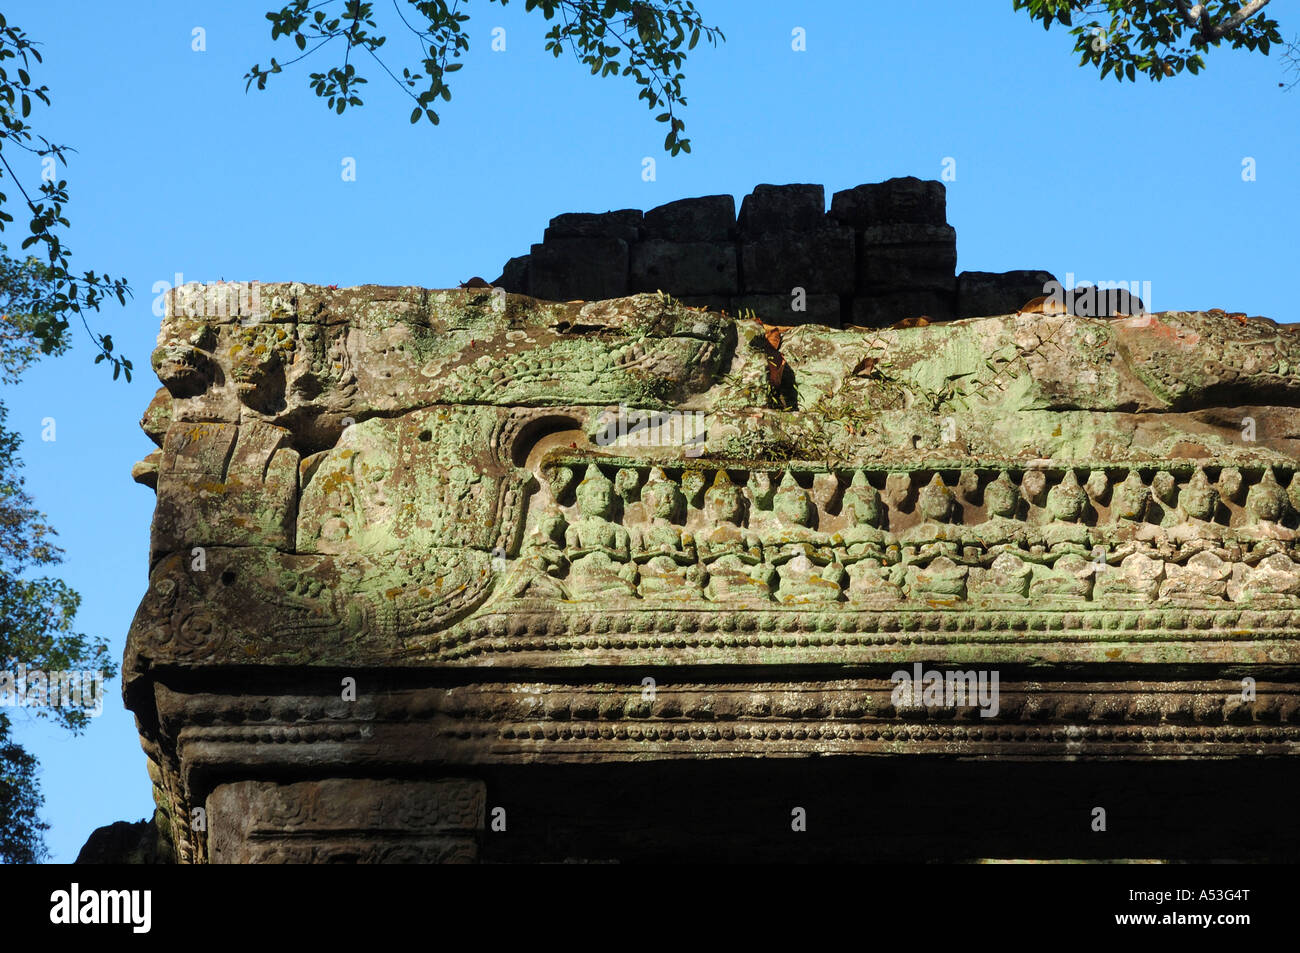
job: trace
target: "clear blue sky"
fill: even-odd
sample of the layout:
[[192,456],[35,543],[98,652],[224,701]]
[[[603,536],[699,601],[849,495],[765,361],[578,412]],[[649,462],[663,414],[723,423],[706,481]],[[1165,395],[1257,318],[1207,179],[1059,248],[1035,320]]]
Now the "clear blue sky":
[[[663,131],[622,79],[593,79],[580,64],[542,52],[544,22],[516,3],[465,2],[472,45],[438,127],[408,125],[409,102],[362,56],[370,80],[365,108],[337,118],[307,88],[306,72],[326,66],[310,59],[260,93],[245,94],[242,76],[251,64],[291,53],[269,41],[268,1],[100,3],[31,1],[6,4],[6,16],[45,45],[37,80],[50,86],[54,106],[37,113],[38,131],[78,149],[68,170],[75,266],[126,276],[136,294],[126,308],[110,307],[97,322],[139,369],[133,384],[112,383],[81,334],[75,352],[37,367],[20,385],[0,391],[24,443],[28,488],[56,526],[68,555],[61,574],[83,595],[81,630],[106,635],[119,659],[131,616],[145,589],[152,492],[130,482],[130,465],[154,448],[136,425],[157,384],[148,366],[158,327],[151,288],[180,271],[186,280],[294,280],[332,284],[387,283],[447,287],[473,275],[494,278],[507,258],[526,252],[555,213],[653,206],[692,195],[747,192],[757,183],[814,182],[835,190],[900,175],[939,178],[945,156],[956,160],[957,180],[948,186],[949,219],[958,232],[959,271],[1041,268],[1082,279],[1151,281],[1154,309],[1220,307],[1294,321],[1300,91],[1284,93],[1280,60],[1224,50],[1211,55],[1207,73],[1158,84],[1118,84],[1079,67],[1066,32],[1045,33],[1003,0],[944,2],[696,0],[729,39],[719,49],[698,46],[687,63],[687,128],[694,154],[673,159],[662,152]],[[53,859],[70,862],[94,827],[153,813],[144,757],[115,679],[105,713],[79,738],[18,716],[15,735],[40,756]],[[390,58],[415,52],[381,0]],[[1285,35],[1300,31],[1294,11],[1277,4]],[[26,222],[18,217],[2,239],[16,251]],[[494,26],[506,27],[507,51],[489,50]],[[57,419],[57,441],[41,442],[41,419]],[[356,158],[357,181],[341,181],[342,159]],[[641,180],[645,156],[658,160],[657,181]],[[790,49],[794,27],[806,29],[807,52]],[[1242,159],[1256,159],[1257,181],[1242,182]],[[206,30],[206,52],[190,50],[194,27]],[[33,158],[23,170],[36,183],[41,170]]]

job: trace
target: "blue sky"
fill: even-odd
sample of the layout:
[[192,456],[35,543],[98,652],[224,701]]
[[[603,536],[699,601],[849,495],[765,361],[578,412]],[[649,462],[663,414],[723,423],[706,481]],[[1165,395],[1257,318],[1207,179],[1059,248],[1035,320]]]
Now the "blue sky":
[[[336,117],[308,90],[306,74],[326,61],[309,59],[259,93],[243,91],[247,67],[292,52],[269,41],[269,2],[129,2],[113,6],[48,1],[8,3],[6,16],[44,44],[37,80],[50,86],[53,105],[37,114],[38,132],[78,149],[67,170],[74,265],[128,278],[136,297],[97,320],[139,370],[133,384],[112,383],[82,334],[73,353],[36,367],[20,385],[0,390],[14,428],[24,435],[27,487],[58,529],[67,555],[61,574],[83,595],[80,629],[108,637],[119,659],[133,612],[145,589],[152,492],[131,482],[130,465],[154,448],[136,425],[157,384],[148,366],[159,323],[152,309],[156,281],[222,279],[452,286],[472,275],[494,278],[507,258],[527,252],[553,214],[655,205],[693,195],[747,192],[758,183],[814,182],[835,190],[906,174],[939,179],[945,157],[955,159],[956,180],[948,185],[949,221],[958,229],[958,270],[1040,268],[1081,279],[1151,281],[1153,309],[1216,307],[1296,321],[1294,223],[1300,210],[1300,90],[1283,92],[1281,60],[1225,50],[1210,55],[1208,72],[1155,85],[1103,82],[1078,63],[1066,32],[1045,33],[1005,1],[947,2],[696,0],[701,12],[729,37],[717,50],[699,45],[685,67],[692,155],[670,158],[661,150],[664,132],[623,79],[594,79],[579,63],[543,52],[544,22],[516,3],[465,2],[472,45],[438,126],[408,124],[410,102],[369,63],[365,108]],[[53,860],[71,861],[94,827],[153,813],[145,761],[115,679],[105,713],[79,738],[19,715],[15,735],[39,756]],[[415,53],[387,3],[379,3],[391,63]],[[19,215],[2,239],[16,251],[26,221]],[[1276,11],[1288,38],[1300,30],[1285,7]],[[489,50],[495,26],[506,28],[506,52]],[[56,441],[40,440],[45,416],[57,420]],[[806,30],[807,51],[791,50],[793,28]],[[193,28],[206,30],[206,52],[191,50]],[[344,157],[356,159],[356,182],[340,177]],[[657,160],[656,181],[640,176],[647,155]],[[1241,179],[1245,157],[1255,159],[1256,181]],[[37,184],[41,169],[33,158],[24,172]]]

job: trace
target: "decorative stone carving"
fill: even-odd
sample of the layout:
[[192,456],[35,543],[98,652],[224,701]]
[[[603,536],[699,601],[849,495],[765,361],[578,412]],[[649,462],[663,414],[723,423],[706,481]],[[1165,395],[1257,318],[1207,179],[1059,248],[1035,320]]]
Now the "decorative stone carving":
[[[1209,312],[1171,312],[1114,320],[1015,314],[897,330],[788,329],[775,351],[766,327],[649,294],[609,301],[554,303],[486,289],[324,288],[293,284],[263,287],[261,312],[226,316],[193,309],[194,287],[173,291],[154,361],[165,389],[145,418],[160,448],[138,471],[157,491],[148,585],[128,638],[123,681],[178,860],[472,859],[482,847],[485,779],[537,767],[922,752],[974,758],[1245,757],[1300,754],[1299,448],[1292,419],[1300,397],[1300,331]],[[998,715],[895,709],[884,673],[917,663],[1007,670]],[[698,416],[700,442],[602,443],[610,409]],[[1259,440],[1243,443],[1227,399],[1249,392]],[[620,218],[564,225],[578,229],[635,227]],[[206,804],[212,827],[196,831],[187,819]],[[1258,680],[1258,700],[1240,700],[1244,676]],[[344,678],[357,680],[355,700],[341,698]],[[565,241],[628,239],[574,232]],[[897,207],[932,207],[930,192]]]
[[922,521],[901,535],[908,590],[911,597],[926,600],[961,599],[965,594],[968,568],[955,560],[959,549],[961,534],[950,522],[955,504],[953,494],[936,472],[917,493],[916,510]]
[[841,509],[847,524],[834,539],[842,548],[838,561],[847,567],[849,579],[846,595],[850,601],[871,604],[889,604],[899,602],[903,597],[902,585],[903,570],[900,564],[900,547],[880,526],[882,512],[879,492],[868,482],[863,471],[859,470],[854,473],[851,484],[844,493]]
[[787,471],[774,497],[775,520],[764,543],[765,560],[770,566],[778,567],[779,579],[778,599],[783,603],[834,602],[839,600],[841,587],[846,575],[843,565],[837,561],[831,548],[829,536],[810,527],[813,510],[808,494]]
[[719,469],[705,497],[705,511],[713,529],[699,538],[698,545],[700,558],[708,573],[707,592],[711,600],[724,601],[732,599],[765,601],[770,599],[775,573],[772,567],[763,561],[763,548],[759,538],[741,526],[744,501],[739,489],[732,483],[726,470]]
[[1086,558],[1091,551],[1088,528],[1080,522],[1088,502],[1087,495],[1078,483],[1073,470],[1067,470],[1063,479],[1047,495],[1047,513],[1050,519],[1034,536],[1030,558],[1039,563],[1030,588],[1030,597],[1051,596],[1085,599],[1091,593],[1094,565]]
[[636,565],[631,561],[629,532],[609,518],[613,515],[614,485],[592,464],[575,491],[581,516],[565,531],[566,557],[570,566],[570,588],[578,600],[593,600],[608,596],[635,594]]
[[696,599],[701,597],[703,572],[698,564],[694,538],[680,526],[685,500],[675,483],[668,479],[661,468],[654,467],[640,495],[646,511],[646,523],[638,532],[634,558],[639,565],[640,595],[645,598]]

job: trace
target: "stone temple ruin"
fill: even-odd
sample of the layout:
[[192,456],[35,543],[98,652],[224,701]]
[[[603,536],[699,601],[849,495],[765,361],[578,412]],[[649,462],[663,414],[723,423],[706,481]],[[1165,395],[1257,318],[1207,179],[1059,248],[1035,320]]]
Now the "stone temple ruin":
[[[665,212],[611,239],[584,219],[565,222],[491,288],[263,286],[252,313],[213,314],[203,285],[173,289],[153,362],[163,384],[142,423],[158,447],[134,472],[157,492],[147,590],[130,631],[122,677],[154,781],[158,854],[183,862],[1078,857],[1278,857],[1297,849],[1292,809],[1300,742],[1300,420],[1300,329],[1217,312],[1165,312],[1113,318],[1018,312],[1040,278],[954,278],[942,287],[873,215],[914,201],[930,244],[948,243],[930,198],[943,187],[904,181],[895,199],[868,189],[843,226],[825,226],[801,279],[779,237],[748,242],[687,216],[686,242],[663,238]],[[824,324],[737,319],[736,299],[803,285]],[[692,243],[720,242],[726,284],[651,288],[647,259],[684,276],[702,265]],[[577,242],[609,249],[627,284],[555,265]],[[929,327],[881,327],[918,301],[881,305],[883,296],[928,295]],[[739,222],[757,227],[774,208],[800,223],[797,208],[746,202]],[[1090,828],[1095,805],[1110,812],[1109,833]],[[732,307],[687,303],[716,293]]]
[[[675,201],[646,212],[630,209],[598,213],[572,213],[555,216],[530,254],[510,259],[493,285],[509,292],[550,300],[600,300],[663,290],[687,305],[736,314],[753,312],[778,325],[813,323],[831,327],[880,326],[923,316],[935,322],[1013,312],[1045,291],[1055,278],[1045,271],[967,272],[956,274],[956,232],[946,221],[946,195],[943,183],[906,177],[836,192],[828,212],[821,185],[761,185],[743,199],[738,217],[732,195],[719,195]],[[1127,288],[1117,287],[1071,311],[1096,316],[1143,310]],[[1070,297],[1085,294],[1081,286]]]

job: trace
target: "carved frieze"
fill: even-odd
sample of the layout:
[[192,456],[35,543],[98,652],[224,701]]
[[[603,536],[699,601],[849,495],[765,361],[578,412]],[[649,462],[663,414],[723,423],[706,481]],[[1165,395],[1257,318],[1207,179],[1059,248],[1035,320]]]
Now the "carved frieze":
[[[1300,749],[1300,433],[1300,331],[1213,312],[1172,312],[1117,319],[1015,314],[898,330],[775,329],[650,294],[602,302],[543,302],[493,289],[330,288],[272,284],[224,312],[194,285],[173,292],[153,363],[163,384],[143,423],[158,447],[135,471],[157,491],[148,586],[128,638],[123,682],[179,860],[472,860],[485,822],[481,771],[496,765],[908,753],[997,758],[1294,756]],[[897,703],[890,673],[918,663],[1002,673],[998,710]]]

